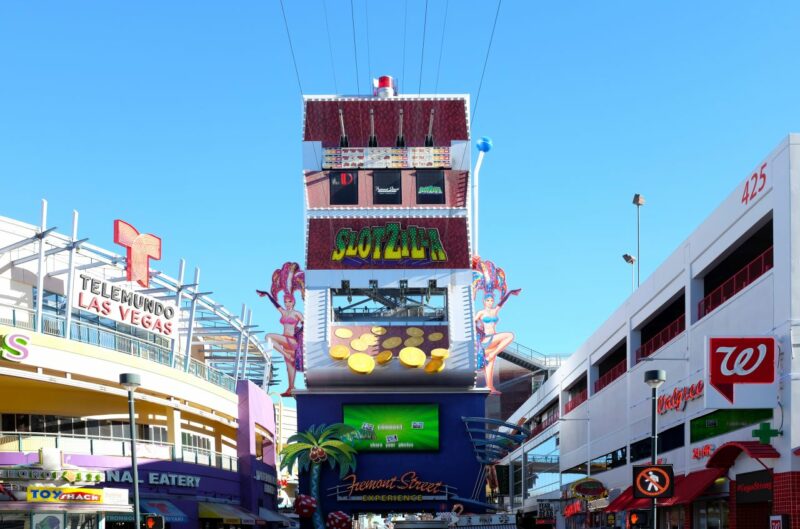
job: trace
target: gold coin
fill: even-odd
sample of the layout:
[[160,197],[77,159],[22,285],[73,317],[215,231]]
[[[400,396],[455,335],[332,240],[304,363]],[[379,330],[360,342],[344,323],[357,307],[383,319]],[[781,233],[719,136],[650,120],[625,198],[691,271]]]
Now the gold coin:
[[439,359],[443,360],[449,357],[450,353],[448,349],[444,348],[436,348],[431,351],[431,357],[435,359]]
[[423,343],[425,339],[419,336],[412,336],[404,341],[404,345],[407,347],[417,347]]
[[405,347],[400,351],[399,356],[400,362],[407,367],[414,368],[420,367],[425,363],[426,357],[425,353],[422,350],[415,347]]
[[365,351],[369,348],[369,344],[368,344],[364,342],[360,339],[355,339],[350,342],[350,345],[354,350],[362,352]]
[[374,370],[375,364],[374,358],[369,355],[362,353],[355,353],[348,358],[348,368],[355,373],[360,374],[369,374]]
[[429,334],[427,338],[429,341],[433,342],[441,340],[444,336],[444,334],[440,332],[435,332],[430,334]]
[[393,357],[393,353],[389,350],[385,350],[378,354],[376,358],[377,363],[382,365],[387,363],[391,361]]
[[350,338],[353,336],[353,332],[349,329],[344,327],[338,327],[334,332],[335,336],[345,339]]
[[444,368],[444,361],[440,359],[431,359],[425,367],[425,372],[431,374],[441,372]]
[[347,359],[350,355],[350,351],[348,347],[344,345],[335,345],[330,348],[329,353],[331,357],[337,360],[342,360]]
[[384,327],[376,326],[371,328],[371,330],[372,334],[380,336],[384,335],[388,332],[386,328]]
[[396,337],[391,337],[382,342],[382,347],[386,349],[392,349],[398,347],[403,341],[402,337],[398,337],[394,336]]
[[378,338],[374,335],[370,333],[363,333],[358,339],[365,343],[366,344],[371,346],[373,345],[377,345],[378,341]]
[[406,329],[406,333],[410,336],[415,337],[420,337],[424,335],[424,331],[421,329],[417,327],[410,327]]

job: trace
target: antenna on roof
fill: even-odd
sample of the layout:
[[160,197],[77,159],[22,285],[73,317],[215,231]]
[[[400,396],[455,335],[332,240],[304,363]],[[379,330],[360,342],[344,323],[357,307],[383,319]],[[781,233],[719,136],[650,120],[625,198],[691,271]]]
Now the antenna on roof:
[[370,135],[368,145],[370,147],[378,147],[377,138],[375,134],[374,114],[374,110],[370,108],[369,112],[370,114]]
[[340,107],[339,112],[339,117],[341,133],[340,138],[340,147],[349,147],[349,142],[346,134],[343,115],[343,111]]
[[399,125],[398,134],[396,142],[396,147],[405,147],[405,142],[403,134],[403,116],[404,112],[402,108],[399,111]]

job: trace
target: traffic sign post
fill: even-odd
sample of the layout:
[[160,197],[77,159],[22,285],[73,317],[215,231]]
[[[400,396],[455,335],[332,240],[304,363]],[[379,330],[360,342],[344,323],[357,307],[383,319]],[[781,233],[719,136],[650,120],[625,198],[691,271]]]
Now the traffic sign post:
[[674,491],[674,477],[672,465],[635,465],[633,468],[633,492],[634,498],[645,498],[649,499],[666,498],[672,498]]

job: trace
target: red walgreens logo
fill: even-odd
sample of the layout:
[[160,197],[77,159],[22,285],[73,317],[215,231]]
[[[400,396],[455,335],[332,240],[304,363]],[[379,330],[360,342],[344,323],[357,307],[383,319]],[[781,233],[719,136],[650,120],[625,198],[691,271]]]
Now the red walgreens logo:
[[734,384],[764,384],[774,382],[775,377],[776,345],[773,337],[751,338],[710,338],[709,377],[709,383],[730,402],[734,404]]

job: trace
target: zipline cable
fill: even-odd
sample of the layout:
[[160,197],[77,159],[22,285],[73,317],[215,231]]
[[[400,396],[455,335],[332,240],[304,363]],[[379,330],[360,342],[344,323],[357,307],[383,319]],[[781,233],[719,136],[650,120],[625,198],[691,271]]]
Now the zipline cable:
[[480,79],[479,86],[476,95],[475,104],[474,102],[471,118],[471,122],[474,123],[479,101],[481,90],[490,53],[497,23],[499,16],[502,0],[498,0],[496,12],[493,24],[489,42]]
[[360,94],[360,81],[359,83],[360,76],[358,68],[358,59],[356,38],[356,34],[354,12],[353,0],[350,0],[351,7],[351,11],[352,31],[354,51],[355,71],[356,75],[357,87],[357,93]]
[[421,57],[420,64],[419,83],[418,94],[421,94],[422,75],[423,69],[424,59],[425,39],[427,20],[428,4],[428,0],[425,0],[425,9],[422,39]]
[[443,26],[441,39],[440,46],[440,51],[437,68],[437,73],[434,93],[438,94],[438,89],[441,66],[445,36],[447,19],[449,4],[449,0],[446,1]]
[[296,76],[297,83],[302,97],[304,94],[294,51],[291,38],[287,20],[285,12],[283,0],[279,0],[283,17],[284,24],[290,49],[292,59]]
[[332,44],[329,26],[328,14],[326,4],[326,0],[322,0],[325,23],[329,52],[330,61],[332,70],[335,89],[335,93],[339,95],[335,64],[333,55],[332,50]]

